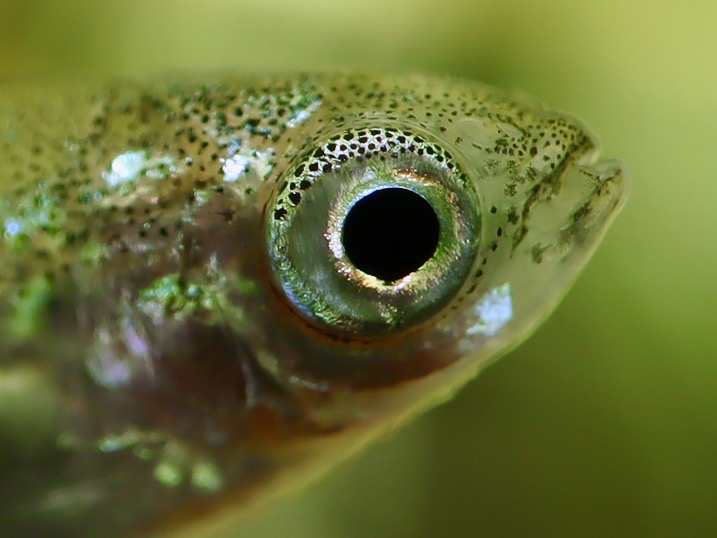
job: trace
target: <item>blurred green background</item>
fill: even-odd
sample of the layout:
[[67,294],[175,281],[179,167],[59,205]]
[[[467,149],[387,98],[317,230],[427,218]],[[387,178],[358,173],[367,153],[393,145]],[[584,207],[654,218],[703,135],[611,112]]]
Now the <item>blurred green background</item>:
[[717,4],[713,0],[545,1],[469,0],[446,2],[431,0],[288,0],[0,1],[0,75],[76,73],[117,76],[170,71],[230,69],[244,71],[357,66],[448,73],[524,90],[554,107],[581,116],[604,140],[605,154],[626,160],[634,178],[632,198],[591,264],[557,312],[531,340],[485,372],[450,403],[430,413],[303,493],[253,518],[241,536],[342,537],[408,537],[717,536],[717,240],[717,30]]

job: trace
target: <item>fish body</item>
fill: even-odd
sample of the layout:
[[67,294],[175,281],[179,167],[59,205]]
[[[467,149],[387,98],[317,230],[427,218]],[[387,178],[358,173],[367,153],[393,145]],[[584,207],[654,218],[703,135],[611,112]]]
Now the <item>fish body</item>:
[[479,83],[440,77],[346,74],[301,75],[163,80],[89,85],[4,83],[0,88],[0,482],[0,535],[82,536],[193,531],[218,527],[279,492],[301,484],[454,391],[489,362],[524,339],[557,304],[588,259],[624,202],[627,187],[621,163],[597,160],[597,140],[579,121]]

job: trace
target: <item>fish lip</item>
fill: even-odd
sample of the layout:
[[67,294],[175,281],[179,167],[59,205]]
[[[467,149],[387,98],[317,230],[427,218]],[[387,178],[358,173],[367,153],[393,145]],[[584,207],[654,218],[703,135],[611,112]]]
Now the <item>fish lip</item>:
[[581,147],[576,149],[572,157],[576,166],[585,170],[598,169],[602,172],[608,167],[612,167],[615,172],[611,177],[607,177],[604,179],[612,181],[619,175],[621,179],[622,189],[623,196],[627,197],[631,190],[631,176],[627,167],[624,162],[614,158],[608,158],[602,157],[602,145],[593,131],[583,120],[571,116],[563,115],[567,118],[570,118],[585,135],[586,141]]
[[631,184],[629,173],[625,164],[617,159],[599,159],[599,151],[593,151],[567,165],[561,175],[561,179],[573,184],[573,189],[578,189],[580,194],[572,200],[568,212],[563,214],[562,223],[558,228],[557,233],[559,238],[558,242],[564,245],[573,245],[589,252],[596,250],[613,222],[625,205],[630,192]]
[[620,212],[624,207],[631,192],[632,184],[630,172],[625,163],[616,159],[603,159],[595,162],[589,166],[580,168],[586,171],[599,182],[598,190],[606,188],[610,189],[609,196],[605,199],[601,205],[601,210],[596,211],[596,215],[604,214],[607,211],[609,214],[606,220],[606,225],[610,223]]
[[[598,206],[592,205],[591,217],[586,222],[600,222],[603,228],[603,234],[617,215],[621,212],[632,190],[632,184],[631,175],[626,164],[618,159],[602,157],[602,146],[598,137],[588,125],[581,119],[566,114],[558,113],[562,117],[571,121],[585,135],[585,142],[571,152],[566,158],[566,165],[560,174],[560,179],[566,178],[574,169],[594,182],[594,188],[585,198],[592,201],[597,197],[599,202]],[[600,191],[608,188],[607,196],[601,195]],[[577,212],[583,205],[576,205]]]

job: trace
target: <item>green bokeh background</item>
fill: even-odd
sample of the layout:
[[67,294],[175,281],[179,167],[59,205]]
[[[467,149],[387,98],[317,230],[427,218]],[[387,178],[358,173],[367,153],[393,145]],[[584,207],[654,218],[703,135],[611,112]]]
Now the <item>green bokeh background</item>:
[[717,238],[717,3],[712,0],[611,0],[595,1],[425,0],[214,0],[36,1],[0,0],[0,75],[82,73],[114,76],[173,71],[230,69],[244,71],[353,66],[451,73],[519,89],[586,120],[604,141],[604,154],[624,158],[633,173],[633,196],[591,264],[557,312],[531,340],[485,372],[450,403],[431,412],[303,493],[253,518],[240,536],[343,537],[556,537],[717,536]]

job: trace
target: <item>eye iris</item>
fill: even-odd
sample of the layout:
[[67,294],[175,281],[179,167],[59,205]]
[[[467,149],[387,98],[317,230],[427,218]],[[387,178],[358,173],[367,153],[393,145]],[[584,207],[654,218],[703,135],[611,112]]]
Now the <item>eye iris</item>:
[[438,217],[428,201],[418,194],[403,188],[386,188],[375,191],[356,202],[346,216],[342,231],[342,241],[347,257],[358,269],[379,279],[389,282],[397,280],[415,271],[433,256],[438,244],[440,228]]
[[267,250],[276,282],[293,308],[304,318],[331,332],[365,338],[383,335],[417,326],[435,316],[457,297],[476,262],[480,244],[482,219],[481,204],[475,186],[446,148],[425,137],[407,130],[374,127],[348,131],[326,138],[324,145],[307,147],[304,158],[276,185],[273,202],[266,210]]

